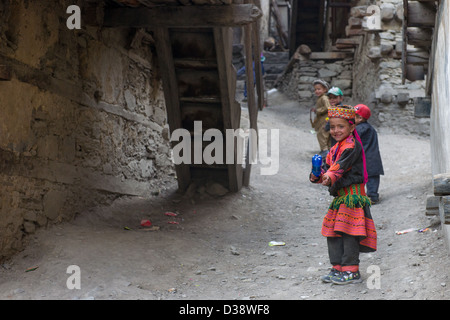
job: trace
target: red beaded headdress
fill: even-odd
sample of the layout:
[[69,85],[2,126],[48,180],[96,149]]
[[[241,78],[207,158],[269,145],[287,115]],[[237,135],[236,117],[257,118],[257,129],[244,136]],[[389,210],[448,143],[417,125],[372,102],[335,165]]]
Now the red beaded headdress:
[[343,118],[348,120],[356,118],[355,117],[355,110],[352,106],[346,105],[342,105],[344,106],[339,106],[328,108],[328,117],[331,118]]

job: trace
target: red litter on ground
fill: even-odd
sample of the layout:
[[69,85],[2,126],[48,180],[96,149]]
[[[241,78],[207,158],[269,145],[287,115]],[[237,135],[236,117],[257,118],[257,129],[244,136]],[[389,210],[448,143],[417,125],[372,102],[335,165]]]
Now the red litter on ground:
[[172,212],[166,212],[165,215],[174,217],[178,215],[177,214]]
[[150,220],[144,220],[146,219],[142,220],[141,221],[141,226],[146,227],[150,227],[152,224]]

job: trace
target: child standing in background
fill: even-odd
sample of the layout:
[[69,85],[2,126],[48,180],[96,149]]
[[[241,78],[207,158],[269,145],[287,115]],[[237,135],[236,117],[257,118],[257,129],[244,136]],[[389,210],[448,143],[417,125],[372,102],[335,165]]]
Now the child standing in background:
[[359,104],[355,106],[356,117],[355,115],[356,129],[360,137],[366,155],[367,163],[368,181],[366,185],[368,198],[369,197],[374,205],[379,202],[379,195],[378,191],[380,182],[380,175],[384,174],[382,162],[379,150],[378,137],[376,130],[367,122],[371,115],[370,108],[363,104]]
[[310,182],[319,183],[329,188],[329,192],[334,198],[323,220],[321,234],[327,238],[329,258],[332,266],[330,273],[321,277],[323,282],[331,282],[337,284],[345,284],[362,281],[359,269],[359,252],[372,252],[377,250],[377,234],[370,210],[370,199],[366,196],[365,187],[367,176],[364,151],[358,135],[355,129],[355,109],[346,105],[339,107],[331,107],[328,112],[330,124],[330,133],[337,142],[331,149],[326,158],[326,162],[319,177],[310,174]]
[[327,154],[330,147],[330,136],[329,132],[325,130],[325,126],[327,122],[326,117],[327,119],[328,108],[331,107],[326,94],[329,89],[329,85],[325,80],[318,79],[313,82],[314,92],[317,97],[318,97],[315,108],[312,108],[311,111],[315,112],[316,116],[314,120],[311,124],[315,131],[316,132],[322,158],[325,158],[326,154]]
[[[336,87],[332,87],[327,93],[327,94],[330,104],[332,107],[339,106],[343,105],[343,99],[344,99],[342,90],[340,88]],[[336,144],[336,140],[331,136],[330,137],[330,146],[332,147]],[[325,130],[328,131],[330,130],[329,122],[328,121],[325,127]]]

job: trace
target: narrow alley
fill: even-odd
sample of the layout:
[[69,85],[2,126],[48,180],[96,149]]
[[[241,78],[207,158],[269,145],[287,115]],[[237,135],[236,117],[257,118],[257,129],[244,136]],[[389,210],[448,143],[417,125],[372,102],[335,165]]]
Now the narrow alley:
[[[260,112],[259,128],[280,129],[280,166],[278,174],[270,176],[259,175],[260,164],[254,166],[251,185],[236,193],[209,195],[210,188],[199,186],[188,195],[177,194],[176,179],[167,177],[164,188],[150,198],[124,197],[118,199],[111,205],[80,214],[72,221],[39,230],[29,237],[26,249],[0,266],[0,299],[44,299],[107,300],[111,299],[188,300],[206,299],[253,300],[392,300],[450,299],[449,259],[438,218],[425,215],[426,196],[431,192],[429,139],[413,135],[391,134],[384,129],[379,135],[381,155],[386,169],[380,185],[381,202],[370,209],[378,231],[378,252],[361,255],[362,283],[340,286],[320,282],[319,277],[328,271],[329,265],[325,238],[319,234],[322,220],[331,199],[325,187],[310,184],[308,180],[311,157],[317,150],[317,138],[310,132],[309,107],[290,100],[278,92],[271,92],[271,105]],[[68,268],[74,265],[80,267],[80,288],[70,288]],[[430,227],[428,231],[396,234],[401,229]],[[152,228],[144,228],[139,225],[142,219],[151,220]],[[271,241],[284,242],[279,246],[268,246]]]

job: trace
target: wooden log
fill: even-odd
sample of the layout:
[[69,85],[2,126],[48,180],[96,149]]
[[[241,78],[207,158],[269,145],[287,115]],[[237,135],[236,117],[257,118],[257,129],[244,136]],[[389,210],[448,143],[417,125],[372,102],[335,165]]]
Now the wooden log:
[[435,3],[430,2],[408,1],[407,13],[407,27],[434,27],[435,22],[436,8]]
[[420,65],[406,64],[405,69],[406,69],[406,73],[405,75],[406,79],[411,80],[409,81],[424,80],[425,76],[425,72],[424,67],[423,65]]
[[428,64],[429,60],[429,56],[428,52],[407,52],[407,64],[418,65],[423,65]]
[[450,173],[441,173],[443,174],[438,174],[433,177],[433,181],[434,195],[437,196],[445,196],[450,195]]
[[420,47],[430,47],[432,43],[433,33],[432,29],[428,28],[407,27],[409,28],[406,29],[407,33],[408,44]]
[[99,21],[99,14],[88,10],[85,15],[85,23],[89,25],[100,25],[104,27],[128,27],[141,28],[164,27],[202,27],[225,26],[233,27],[246,25],[253,22],[262,16],[262,12],[257,6],[250,4],[231,4],[233,5],[220,6],[220,9],[215,6],[167,6],[153,7],[125,8],[105,7],[104,12],[103,21]]

